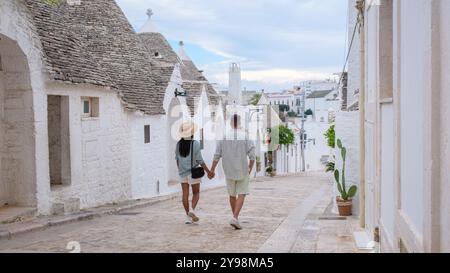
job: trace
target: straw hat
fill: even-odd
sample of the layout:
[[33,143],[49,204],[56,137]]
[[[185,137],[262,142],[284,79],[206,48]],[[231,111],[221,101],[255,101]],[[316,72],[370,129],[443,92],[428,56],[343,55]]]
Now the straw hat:
[[178,133],[179,137],[182,138],[189,138],[192,136],[194,136],[198,129],[198,125],[195,122],[191,121],[186,121],[188,122],[183,122],[180,126]]

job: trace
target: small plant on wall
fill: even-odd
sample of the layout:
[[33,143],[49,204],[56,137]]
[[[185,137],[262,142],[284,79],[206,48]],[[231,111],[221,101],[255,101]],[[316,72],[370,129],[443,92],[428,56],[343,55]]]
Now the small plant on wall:
[[340,151],[343,163],[341,173],[337,168],[334,172],[334,176],[340,196],[336,198],[340,216],[350,216],[352,213],[352,198],[356,195],[357,191],[357,186],[353,185],[347,191],[345,176],[346,158],[346,154],[347,150],[342,144],[341,140],[339,138],[336,143]]
[[326,131],[324,135],[327,141],[327,143],[329,147],[334,149],[336,145],[335,129],[335,125],[331,125],[327,131]]

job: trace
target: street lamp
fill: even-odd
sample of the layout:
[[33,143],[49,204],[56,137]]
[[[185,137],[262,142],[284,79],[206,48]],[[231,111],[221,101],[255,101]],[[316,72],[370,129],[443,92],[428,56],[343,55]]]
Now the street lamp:
[[181,96],[182,97],[186,97],[187,95],[186,91],[182,92],[178,91],[178,88],[176,88],[174,92],[175,97]]

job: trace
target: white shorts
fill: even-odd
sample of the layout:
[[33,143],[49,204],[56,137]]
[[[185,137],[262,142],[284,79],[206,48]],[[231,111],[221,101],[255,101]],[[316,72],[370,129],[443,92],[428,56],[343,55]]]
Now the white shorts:
[[180,178],[180,183],[182,184],[186,184],[193,185],[200,184],[201,182],[201,178],[197,179],[194,179],[190,176],[192,175],[187,175],[189,176],[181,177]]

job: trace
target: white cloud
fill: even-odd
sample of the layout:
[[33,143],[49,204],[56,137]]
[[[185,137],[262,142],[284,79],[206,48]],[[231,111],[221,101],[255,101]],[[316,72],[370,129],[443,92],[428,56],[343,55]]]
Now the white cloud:
[[253,71],[243,71],[242,76],[243,80],[250,81],[255,81],[265,83],[283,84],[308,80],[318,80],[325,79],[331,75],[322,72],[306,71],[302,70],[286,69],[267,69],[269,70]]
[[174,40],[183,40],[196,45],[223,58],[223,62],[219,64],[200,59],[193,59],[213,81],[226,83],[228,63],[233,61],[241,63],[244,78],[252,82],[279,85],[307,77],[317,78],[335,72],[330,70],[342,67],[345,45],[347,0],[247,0],[243,1],[213,0],[206,1],[202,0],[117,0],[136,29],[146,22],[145,10],[150,7],[155,11],[154,20],[160,31],[168,38]]

